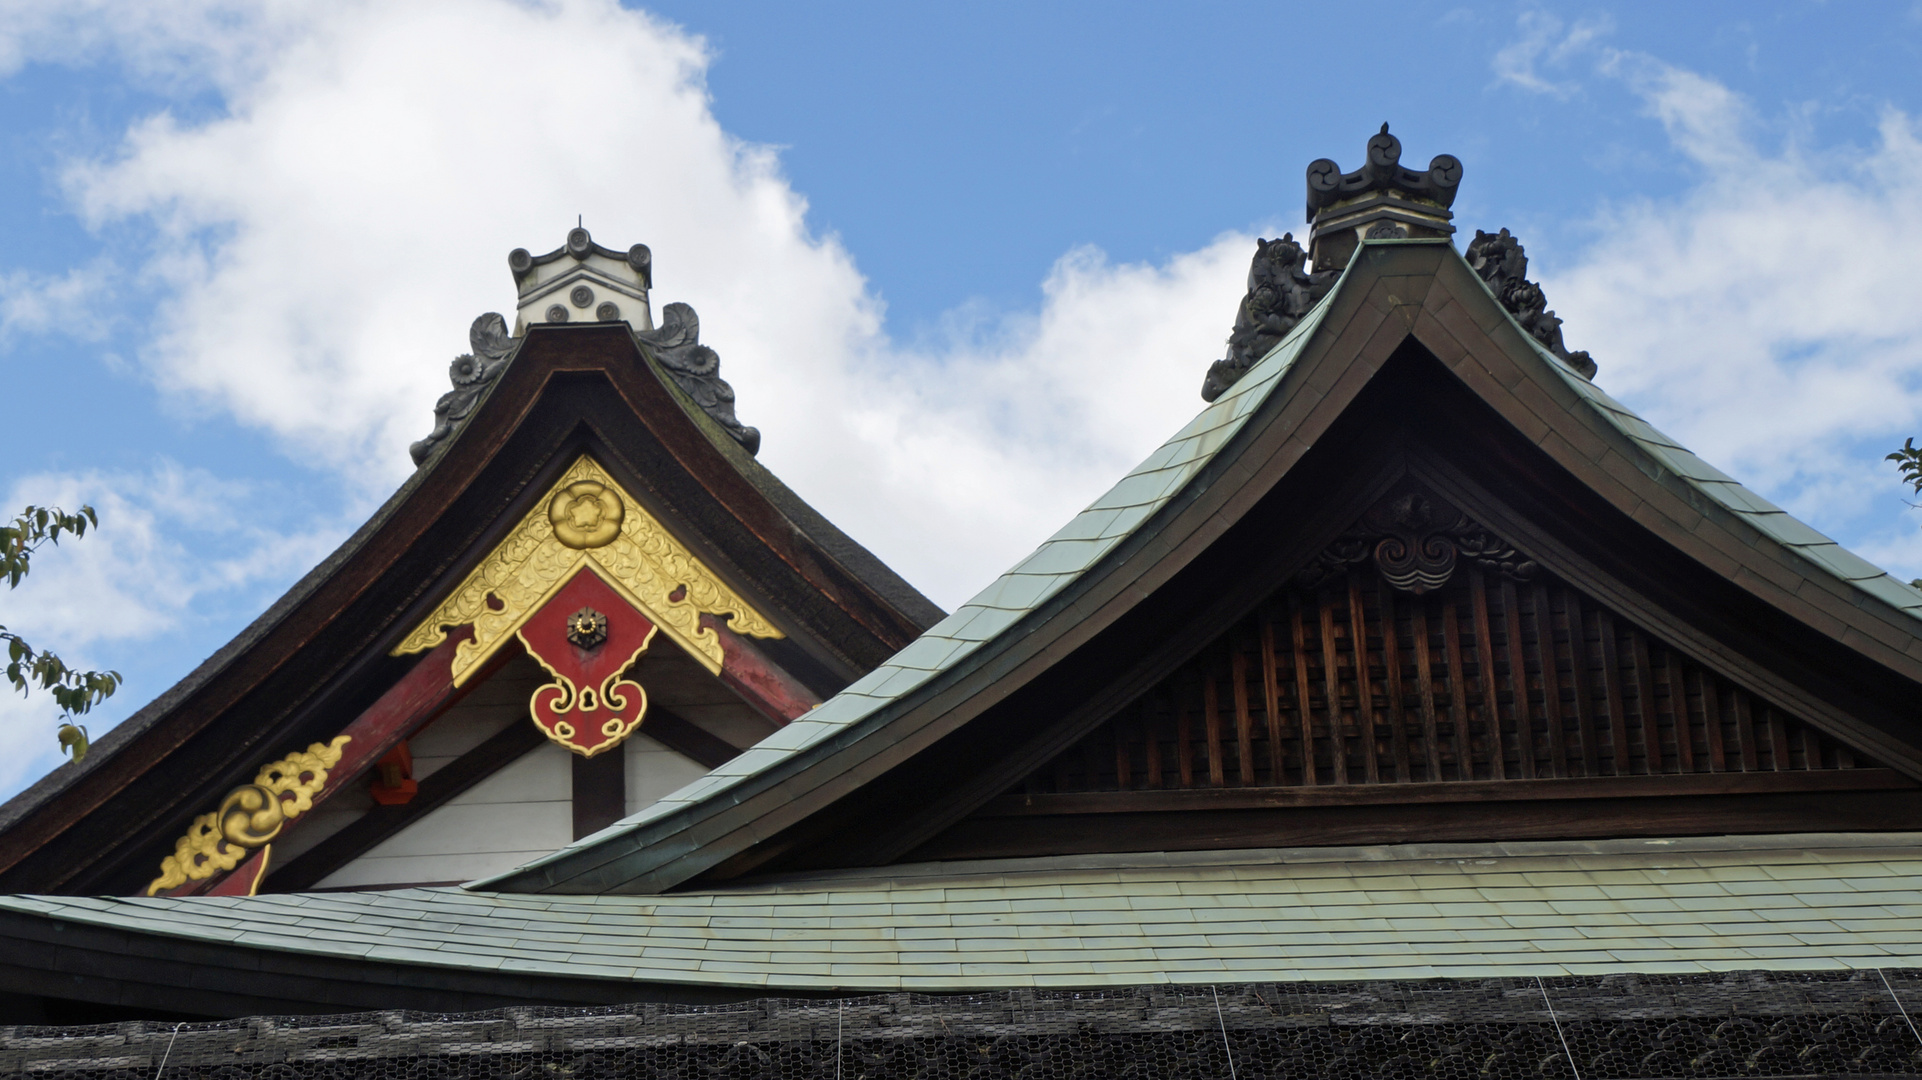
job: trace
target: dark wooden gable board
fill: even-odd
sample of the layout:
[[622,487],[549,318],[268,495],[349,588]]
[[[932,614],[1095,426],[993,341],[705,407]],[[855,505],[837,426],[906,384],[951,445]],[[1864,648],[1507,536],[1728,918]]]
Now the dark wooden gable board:
[[[1541,566],[1510,576],[1462,557],[1446,585],[1421,597],[1393,588],[1370,562],[1290,580],[1135,701],[1022,781],[908,855],[909,860],[1312,845],[1922,828],[1922,794],[1915,781],[1872,760],[1624,618]],[[1388,498],[1418,495],[1434,508],[1446,501],[1410,476]]]
[[1913,616],[1864,596],[1670,475],[1581,398],[1522,335],[1452,248],[1436,242],[1364,245],[1305,350],[1245,426],[1189,485],[1100,563],[1010,629],[918,688],[835,736],[776,763],[711,798],[499,882],[501,888],[536,891],[655,891],[762,870],[885,863],[905,857],[1096,727],[1305,563],[1403,472],[1424,471],[1468,511],[1548,560],[1557,574],[1854,747],[1912,777],[1922,773],[1922,732],[1912,707],[1922,683],[1922,645]]
[[619,326],[535,327],[500,381],[447,449],[410,479],[369,522],[238,637],[181,682],[99,740],[84,765],[66,764],[0,809],[0,891],[128,893],[143,887],[189,822],[273,757],[333,735],[419,660],[386,652],[511,529],[580,452],[590,452],[698,555],[791,636],[762,644],[765,652],[825,696],[873,667],[941,616],[940,610],[810,509],[701,414]]

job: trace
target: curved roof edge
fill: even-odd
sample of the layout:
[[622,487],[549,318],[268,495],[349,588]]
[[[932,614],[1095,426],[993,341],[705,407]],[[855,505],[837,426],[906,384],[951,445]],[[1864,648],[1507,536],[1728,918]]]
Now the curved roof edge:
[[674,813],[712,799],[833,736],[843,734],[998,637],[1114,549],[1180,491],[1246,423],[1310,339],[1342,289],[1340,283],[1260,362],[1133,470],[1008,571],[875,670],[743,754],[632,816],[522,867],[465,885],[470,889],[496,888],[580,852],[626,835]]
[[1594,410],[1659,464],[1669,477],[1678,480],[1809,562],[1810,568],[1845,583],[1865,597],[1922,621],[1922,592],[1859,556],[1746,487],[1667,436],[1570,367],[1524,331],[1522,338]]

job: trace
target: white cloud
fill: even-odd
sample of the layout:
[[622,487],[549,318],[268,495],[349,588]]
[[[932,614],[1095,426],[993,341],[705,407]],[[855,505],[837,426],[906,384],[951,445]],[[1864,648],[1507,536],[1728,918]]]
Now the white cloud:
[[[279,436],[290,454],[333,468],[369,496],[390,490],[409,467],[404,446],[423,434],[469,320],[484,309],[512,310],[506,251],[555,247],[578,213],[605,244],[650,243],[656,254],[657,302],[691,301],[739,394],[741,417],[765,431],[764,461],[828,515],[943,603],[954,604],[1022,554],[1198,409],[1200,375],[1221,350],[1253,238],[1231,237],[1160,267],[1107,265],[1095,251],[1067,254],[1046,282],[1040,312],[920,352],[897,348],[883,333],[881,308],[841,244],[808,231],[805,200],[788,185],[771,150],[733,140],[713,118],[703,82],[708,56],[700,39],[607,0],[418,0],[413,3],[278,7],[255,19],[190,19],[184,45],[147,47],[156,56],[201,55],[223,81],[227,113],[193,124],[162,113],[135,125],[118,157],[73,164],[67,190],[93,225],[147,224],[157,247],[144,272],[168,295],[146,365],[159,385]],[[550,78],[529,58],[563,57],[574,78]]]
[[1572,346],[1590,350],[1601,365],[1600,383],[1699,454],[1906,577],[1922,572],[1922,538],[1891,467],[1880,456],[1922,426],[1922,306],[1915,302],[1915,282],[1922,279],[1922,208],[1914,204],[1911,179],[1922,166],[1922,151],[1912,118],[1891,109],[1882,116],[1875,145],[1806,151],[1792,138],[1779,150],[1763,150],[1748,134],[1756,122],[1745,100],[1713,80],[1640,54],[1605,54],[1599,70],[1623,79],[1664,126],[1675,150],[1698,170],[1696,185],[1677,199],[1628,201],[1605,209],[1597,223],[1599,238],[1566,269],[1539,268]]
[[1578,20],[1571,26],[1549,13],[1538,10],[1528,10],[1519,15],[1517,21],[1519,37],[1495,53],[1491,65],[1498,81],[1536,93],[1567,99],[1581,88],[1574,79],[1557,80],[1544,73],[1543,67],[1560,67],[1571,57],[1581,53],[1613,29],[1612,22],[1605,17]]
[[[149,5],[110,0],[54,5],[0,2],[0,73],[32,60],[116,64],[163,87],[213,87],[225,107],[210,117],[153,116],[132,128],[117,156],[72,163],[66,189],[91,224],[150,233],[151,257],[133,274],[99,262],[61,277],[0,279],[0,321],[29,330],[87,289],[159,287],[159,338],[140,360],[157,384],[277,436],[290,456],[328,468],[369,499],[398,483],[473,315],[513,304],[506,250],[554,246],[579,213],[603,243],[653,245],[658,302],[691,301],[739,394],[742,419],[764,429],[764,461],[821,510],[944,604],[952,606],[1022,554],[1191,416],[1206,362],[1220,356],[1252,241],[1235,233],[1159,265],[1112,265],[1093,249],[1068,252],[1052,270],[1033,313],[956,320],[951,338],[908,349],[887,338],[881,306],[837,239],[815,235],[772,150],[736,141],[714,120],[703,81],[709,56],[699,38],[607,0],[521,0]],[[1528,13],[1494,65],[1501,82],[1557,97],[1579,92],[1571,62],[1584,57],[1637,91],[1702,179],[1684,198],[1607,208],[1600,241],[1565,267],[1539,265],[1574,346],[1595,352],[1603,383],[1710,458],[1828,528],[1855,527],[1865,553],[1922,573],[1922,542],[1875,457],[1917,426],[1922,310],[1907,294],[1922,255],[1922,218],[1902,188],[1922,160],[1909,118],[1889,113],[1876,147],[1820,161],[1754,146],[1752,110],[1720,83],[1640,55],[1599,48],[1609,24]],[[191,527],[213,508],[257,495],[202,474],[162,469],[150,476],[35,478],[13,500],[96,500],[111,527],[53,558],[6,611],[84,664],[124,643],[178,632],[209,604],[264,606],[260,582],[288,580],[320,558],[343,522],[300,523],[228,536],[213,559]],[[20,702],[0,702],[0,748],[11,768],[31,756],[13,752]],[[142,701],[162,687],[128,687]]]
[[[700,39],[607,0],[228,5],[216,2],[167,9],[92,0],[76,10],[0,3],[0,72],[34,60],[115,64],[167,92],[216,92],[225,109],[191,120],[163,112],[133,125],[115,156],[69,163],[65,190],[90,226],[146,238],[146,260],[128,270],[102,260],[62,276],[0,278],[0,318],[16,330],[53,329],[87,295],[156,295],[154,337],[138,364],[175,401],[225,413],[276,438],[290,457],[338,476],[366,507],[402,480],[474,314],[513,305],[507,250],[556,246],[578,213],[606,244],[650,243],[656,254],[657,303],[691,301],[739,394],[742,419],[765,431],[763,460],[822,511],[943,604],[954,605],[1022,555],[1198,410],[1200,376],[1221,351],[1253,241],[1235,234],[1158,266],[1110,264],[1094,249],[1068,252],[1045,281],[1037,311],[956,321],[947,341],[900,349],[884,334],[881,306],[838,241],[813,235],[772,151],[732,139],[713,118],[703,82],[708,56]],[[7,621],[78,664],[104,667],[159,639],[202,640],[208,652],[272,601],[271,592],[318,561],[353,521],[252,521],[236,507],[298,500],[168,466],[147,475],[81,474],[23,479],[9,499],[99,506],[101,532],[48,554],[28,584],[4,601]],[[50,701],[0,697],[0,792],[58,765]],[[92,723],[95,734],[163,689],[173,669],[135,677]],[[568,79],[529,62],[564,56]]]
[[0,274],[0,337],[20,333],[40,333],[55,331],[86,341],[104,341],[112,324],[114,281],[121,275],[112,263],[103,259],[56,274],[39,274],[23,271]]
[[[142,677],[139,644],[228,622],[242,626],[270,602],[273,585],[291,579],[322,558],[341,533],[340,523],[300,523],[308,528],[283,531],[266,522],[258,508],[274,494],[163,461],[144,473],[44,473],[18,479],[5,491],[3,506],[54,505],[72,510],[89,503],[99,512],[99,528],[39,549],[27,578],[15,589],[0,594],[0,624],[78,668],[123,668],[130,681],[97,716],[83,719],[97,737],[112,724],[104,718],[124,715],[166,688]],[[60,713],[46,694],[35,691],[24,697],[0,683],[0,792],[60,763],[52,733]],[[238,614],[229,611],[237,602],[251,608]]]
[[54,5],[31,0],[0,0],[0,75],[12,74],[31,62],[88,63],[110,61],[128,75],[159,88],[190,92],[210,86],[231,86],[257,76],[270,64],[275,49],[303,32],[309,21],[304,5],[283,0],[174,0],[166,4],[145,4],[116,0],[70,0]]

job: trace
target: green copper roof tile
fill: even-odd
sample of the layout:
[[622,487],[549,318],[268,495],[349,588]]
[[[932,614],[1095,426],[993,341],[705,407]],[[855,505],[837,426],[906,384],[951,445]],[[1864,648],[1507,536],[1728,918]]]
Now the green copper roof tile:
[[1802,554],[1836,576],[1859,586],[1872,579],[1889,579],[1886,572],[1837,544],[1831,543],[1800,548]]
[[1061,540],[1046,542],[1034,553],[1014,568],[1013,573],[1034,575],[1069,574],[1081,571],[1100,557],[1110,545],[1101,540]]
[[[1026,614],[1027,610],[985,609],[963,609],[971,612],[971,616],[964,628],[956,633],[955,637],[973,644],[989,639],[1017,621]],[[1047,592],[1051,592],[1063,579],[1050,580]]]
[[1703,482],[1697,485],[1698,490],[1719,504],[1739,514],[1766,514],[1783,512],[1781,508],[1733,481],[1721,482]]
[[1770,513],[1744,513],[1744,519],[1780,542],[1792,546],[1836,546],[1835,541],[1785,512]]
[[964,647],[961,642],[940,638],[923,637],[916,640],[896,654],[891,662],[898,667],[931,671],[939,670],[955,653]]
[[[585,844],[639,844],[639,832],[708,799],[725,798],[735,786],[874,716],[879,709],[927,684],[931,675],[975,654],[973,647],[947,648],[939,642],[984,643],[1002,634],[1115,549],[1197,475],[1262,406],[1315,335],[1350,279],[1346,277],[1272,350],[1227,391],[1012,570],[930,630],[895,661],[885,663],[800,720],[772,734],[752,751],[597,835],[493,880],[525,872],[538,876],[545,867],[569,858]],[[1491,302],[1488,326],[1503,322],[1592,413],[1624,436],[1634,467],[1678,490],[1676,484],[1740,517],[1770,539],[1803,552],[1812,566],[1854,587],[1859,603],[1882,605],[1922,619],[1922,598],[1701,460],[1545,350]],[[691,849],[691,842],[663,829],[644,839],[664,859]],[[1305,385],[1297,390],[1299,404],[1312,404],[1318,391]],[[591,885],[602,871],[588,869],[578,881]],[[1357,261],[1378,243],[1366,242],[1357,249]]]
[[1886,604],[1915,614],[1922,609],[1922,591],[1885,573],[1878,577],[1854,580],[1855,586]]
[[[1263,401],[1327,313],[1330,304],[1325,298],[1261,361],[1219,399],[1204,408],[1184,428],[1009,573],[1040,580],[1018,587],[1033,597],[1026,604],[1000,608],[1001,594],[996,591],[992,609],[970,602],[926,632],[925,637],[980,643],[1002,632],[1067,581],[1103,557],[1187,483]],[[593,842],[609,841],[725,791],[742,780],[868,716],[878,704],[922,685],[923,677],[901,677],[902,667],[891,662],[883,664],[799,721],[777,731],[757,745],[762,756],[744,755],[597,835],[527,865],[535,868]],[[967,652],[957,650],[943,662],[952,663]]]
[[1653,450],[1680,450],[1684,456],[1694,457],[1682,448],[1680,443],[1656,429],[1634,413],[1625,409],[1609,409],[1609,414],[1617,427],[1632,438]]

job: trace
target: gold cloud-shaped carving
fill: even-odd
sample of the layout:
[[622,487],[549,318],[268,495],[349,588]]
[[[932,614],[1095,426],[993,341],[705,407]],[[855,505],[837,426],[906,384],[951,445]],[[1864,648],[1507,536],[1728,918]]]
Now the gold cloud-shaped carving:
[[161,860],[161,873],[145,891],[150,896],[193,880],[199,881],[236,867],[252,850],[265,845],[278,835],[285,823],[312,808],[314,796],[325,787],[329,772],[339,761],[350,736],[341,735],[326,743],[317,743],[262,767],[252,784],[243,785],[228,793],[216,810],[196,817],[186,834],[177,841],[174,853]]

